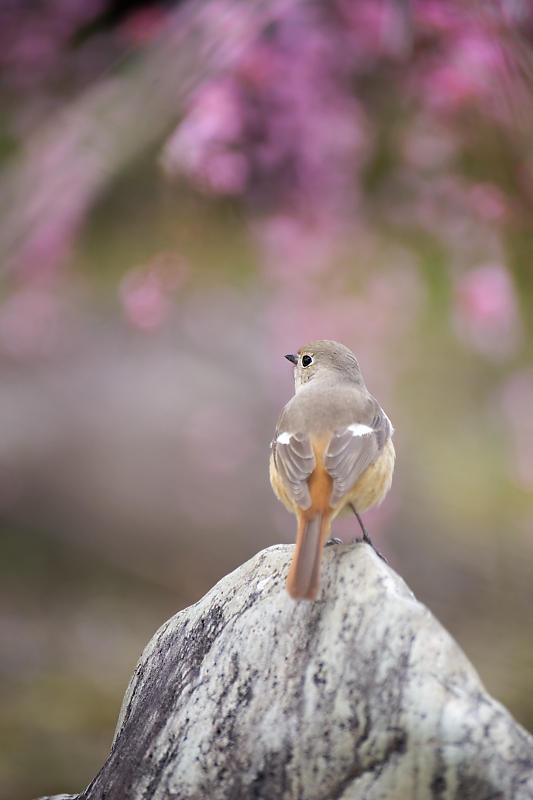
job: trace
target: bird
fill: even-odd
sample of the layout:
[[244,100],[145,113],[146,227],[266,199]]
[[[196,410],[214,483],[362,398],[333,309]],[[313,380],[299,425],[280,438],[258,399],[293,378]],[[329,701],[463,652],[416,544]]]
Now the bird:
[[332,340],[318,340],[308,344],[295,353],[284,355],[294,366],[295,394],[282,409],[271,446],[269,470],[272,489],[277,497],[297,518],[296,548],[286,581],[287,592],[295,599],[314,600],[318,592],[322,551],[329,537],[332,520],[342,512],[351,508],[360,522],[364,540],[372,544],[359,515],[382,501],[390,489],[395,461],[395,449],[392,441],[393,427],[387,415],[367,389],[356,357],[347,346]]

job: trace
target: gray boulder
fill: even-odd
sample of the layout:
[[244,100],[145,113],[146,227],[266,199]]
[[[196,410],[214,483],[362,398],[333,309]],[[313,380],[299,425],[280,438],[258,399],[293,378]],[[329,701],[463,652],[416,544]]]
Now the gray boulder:
[[123,701],[111,753],[96,779],[80,795],[60,795],[78,800],[273,800],[484,800],[533,798],[533,738],[487,693],[464,653],[428,610],[418,602],[401,578],[364,543],[326,547],[319,595],[315,602],[291,600],[283,586],[294,547],[282,544],[263,551],[223,579],[197,603],[175,615],[158,630],[142,654]]

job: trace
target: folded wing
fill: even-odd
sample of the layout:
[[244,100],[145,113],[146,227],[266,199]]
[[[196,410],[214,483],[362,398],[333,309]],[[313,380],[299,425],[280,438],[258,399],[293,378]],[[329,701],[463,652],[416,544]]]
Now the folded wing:
[[317,465],[310,438],[306,433],[296,433],[280,432],[272,443],[273,458],[277,470],[284,482],[285,486],[296,503],[303,509],[309,508],[311,501],[307,480]]
[[324,460],[324,467],[333,480],[333,487],[329,505],[334,507],[339,504],[346,493],[350,490],[361,475],[378,457],[392,432],[392,426],[387,416],[376,404],[375,414],[370,424],[353,423],[334,432],[326,449]]

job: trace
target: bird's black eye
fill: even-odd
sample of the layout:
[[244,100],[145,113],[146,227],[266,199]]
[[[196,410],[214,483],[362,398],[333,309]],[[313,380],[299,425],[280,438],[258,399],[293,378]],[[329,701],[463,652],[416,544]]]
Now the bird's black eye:
[[301,362],[303,367],[307,367],[313,363],[313,359],[312,357],[308,355],[304,355],[302,358],[302,362]]

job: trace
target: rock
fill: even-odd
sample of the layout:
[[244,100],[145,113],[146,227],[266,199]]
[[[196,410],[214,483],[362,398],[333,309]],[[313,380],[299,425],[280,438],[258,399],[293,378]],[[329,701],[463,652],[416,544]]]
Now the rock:
[[445,800],[533,799],[533,739],[486,691],[464,653],[427,609],[418,602],[400,577],[364,544],[330,546],[325,551],[320,591],[316,602],[293,601],[283,586],[294,547],[282,544],[261,552],[218,583],[206,596],[165,623],[146,647],[126,692],[109,758],[91,785],[76,800],[246,800],[256,798],[287,800]]

